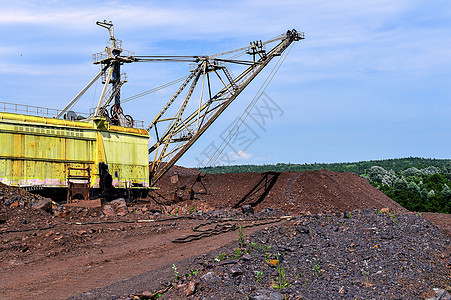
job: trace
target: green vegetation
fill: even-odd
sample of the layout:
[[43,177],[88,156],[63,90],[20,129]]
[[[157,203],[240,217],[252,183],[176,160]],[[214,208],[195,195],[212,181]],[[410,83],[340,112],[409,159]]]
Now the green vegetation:
[[254,271],[255,273],[255,279],[258,284],[263,278],[263,274],[264,275],[263,271]]
[[252,250],[254,250],[260,253],[261,252],[263,252],[263,245],[259,244],[255,243],[257,242],[252,242],[250,243],[251,249]]
[[243,255],[248,253],[247,249],[246,248],[242,249],[244,248],[236,248],[235,251],[235,256],[232,256],[233,260],[234,259],[240,258]]
[[228,258],[227,257],[227,256],[225,252],[219,254],[218,255],[215,259],[216,262],[220,262]]
[[390,159],[343,163],[324,163],[302,164],[280,163],[273,165],[240,165],[220,166],[200,168],[198,169],[205,173],[215,174],[222,173],[262,172],[273,171],[279,172],[292,171],[302,172],[303,171],[311,171],[324,169],[328,171],[347,172],[352,172],[363,175],[373,166],[380,166],[387,170],[392,170],[396,172],[399,172],[412,167],[419,169],[423,169],[432,166],[443,169],[451,165],[451,159],[432,159],[424,158],[410,157],[408,158]]
[[196,275],[201,271],[199,270],[189,269],[187,266],[186,270],[187,268],[188,272],[189,273],[185,274],[185,277],[189,277],[188,278],[192,276]]
[[178,281],[180,278],[180,276],[176,266],[174,265],[176,264],[173,264],[172,269],[174,270],[174,274],[173,281]]
[[391,219],[394,225],[398,225],[399,224],[399,220],[397,218],[395,213],[393,212],[389,212],[389,216]]
[[318,258],[315,262],[314,267],[313,265],[313,270],[316,275],[319,275],[321,272],[321,267],[319,261],[319,260]]
[[[364,177],[374,186],[404,207],[412,211],[425,212],[451,213],[451,159],[430,159],[424,158],[411,157],[406,158],[343,163],[286,164],[282,163],[274,165],[247,165],[221,166],[202,168],[200,170],[206,173],[265,172],[270,171],[284,172],[285,171],[311,171],[323,169],[328,171],[345,172],[354,172]],[[396,216],[391,219],[397,223]]]
[[369,284],[369,268],[368,261],[366,260],[363,261],[364,266],[361,270],[362,274],[366,279],[366,283]]
[[284,289],[290,287],[291,285],[286,277],[285,270],[284,268],[280,266],[280,260],[278,255],[276,255],[278,276],[276,279],[277,283],[277,285],[273,285],[273,288],[278,289]]
[[245,237],[243,233],[242,232],[242,226],[239,226],[238,236],[237,241],[240,247],[243,248],[246,246],[245,239]]
[[427,212],[451,213],[451,167],[447,166],[443,169],[437,167],[431,166],[421,169],[412,167],[399,172],[388,170],[378,166],[373,166],[368,172],[366,177],[368,181],[402,206],[412,211]]
[[269,264],[271,260],[270,253],[266,252],[265,255],[265,259],[266,263],[268,263]]

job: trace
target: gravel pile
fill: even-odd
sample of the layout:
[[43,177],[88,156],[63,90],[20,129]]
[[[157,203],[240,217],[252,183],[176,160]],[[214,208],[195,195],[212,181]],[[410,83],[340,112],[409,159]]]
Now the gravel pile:
[[[417,214],[384,212],[364,209],[350,212],[297,217],[279,226],[273,226],[248,237],[236,235],[238,240],[235,245],[213,252],[196,259],[187,270],[177,270],[180,279],[173,278],[173,288],[161,295],[163,299],[302,299],[436,299],[436,292],[447,294],[451,289],[450,263],[451,240],[432,224]],[[138,294],[131,298],[138,299],[150,299]]]
[[0,183],[0,205],[18,207],[22,207],[29,206],[34,203],[38,202],[44,198],[40,196],[26,191],[19,188],[13,187]]

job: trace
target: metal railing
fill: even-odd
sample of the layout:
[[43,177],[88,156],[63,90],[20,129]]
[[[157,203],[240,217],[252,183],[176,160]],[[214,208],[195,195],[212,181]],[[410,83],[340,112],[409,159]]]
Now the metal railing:
[[[54,118],[61,110],[43,107],[28,105],[13,103],[4,102],[0,101],[0,112],[5,112],[19,114],[52,118]],[[133,120],[133,124],[129,124],[132,126],[125,126],[128,127],[132,127],[137,128],[144,129],[144,121],[138,120]],[[90,117],[94,114],[94,110],[92,108],[89,114],[85,113],[75,112],[76,116],[83,116]]]
[[37,116],[47,117],[54,118],[60,111],[61,110],[49,108],[36,106],[19,104],[15,103],[1,102],[0,100],[0,111],[19,114],[23,114]]

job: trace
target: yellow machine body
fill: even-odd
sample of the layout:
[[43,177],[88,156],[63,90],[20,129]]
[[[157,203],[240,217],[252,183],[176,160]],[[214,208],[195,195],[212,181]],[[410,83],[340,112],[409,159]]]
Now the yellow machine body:
[[97,118],[80,121],[74,121],[0,112],[0,182],[11,186],[28,187],[68,187],[68,175],[83,175],[84,170],[89,170],[91,188],[99,188],[99,162],[106,163],[113,178],[113,185],[117,188],[149,188],[148,132],[144,129],[130,128],[110,125],[104,118]]

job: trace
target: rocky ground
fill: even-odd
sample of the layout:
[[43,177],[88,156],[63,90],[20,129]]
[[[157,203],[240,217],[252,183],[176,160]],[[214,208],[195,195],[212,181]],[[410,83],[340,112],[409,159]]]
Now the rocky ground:
[[[334,299],[340,298],[371,299],[445,299],[451,285],[450,238],[451,219],[449,215],[427,213],[419,214],[407,211],[356,175],[321,171],[298,173],[294,172],[280,173],[273,182],[260,173],[207,175],[203,180],[204,188],[198,181],[194,186],[194,199],[190,200],[183,187],[191,187],[197,176],[197,171],[178,167],[160,181],[160,189],[138,203],[127,203],[119,199],[95,208],[70,207],[55,203],[46,198],[0,184],[0,267],[2,274],[0,285],[0,299],[140,299],[151,299],[160,295],[164,299]],[[209,232],[216,228],[225,232],[180,244],[172,241]],[[244,227],[240,236],[238,226]],[[174,198],[175,188],[179,190]]]
[[173,288],[161,295],[163,299],[180,299],[187,297],[197,299],[426,299],[435,297],[434,288],[451,290],[450,270],[451,266],[451,240],[428,221],[413,213],[397,213],[364,209],[350,212],[297,217],[281,226],[273,226],[246,237],[232,245],[199,258],[190,265],[187,270],[180,270],[180,279],[173,277]]

